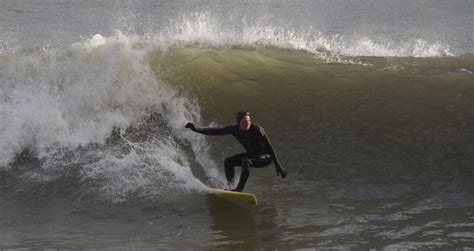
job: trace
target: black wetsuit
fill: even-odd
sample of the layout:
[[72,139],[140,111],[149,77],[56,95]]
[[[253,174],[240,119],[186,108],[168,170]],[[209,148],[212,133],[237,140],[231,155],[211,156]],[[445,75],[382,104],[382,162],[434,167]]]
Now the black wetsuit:
[[220,128],[198,128],[196,127],[194,131],[206,135],[225,135],[232,134],[243,146],[247,152],[242,153],[226,158],[224,163],[225,167],[225,174],[228,182],[233,182],[234,178],[234,167],[238,165],[242,167],[239,183],[237,187],[238,190],[243,191],[250,172],[250,167],[264,167],[268,165],[274,160],[275,165],[279,167],[280,163],[274,150],[263,128],[255,124],[251,124],[249,130],[240,130],[239,124],[229,126]]

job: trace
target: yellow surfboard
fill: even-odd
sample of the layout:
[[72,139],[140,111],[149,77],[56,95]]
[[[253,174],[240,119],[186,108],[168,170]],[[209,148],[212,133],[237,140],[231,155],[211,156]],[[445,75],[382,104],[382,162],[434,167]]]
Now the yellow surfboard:
[[222,189],[214,188],[210,188],[211,192],[217,196],[217,197],[225,200],[237,205],[242,206],[248,208],[255,208],[257,205],[257,200],[255,196],[255,195],[249,193],[237,192],[230,191]]

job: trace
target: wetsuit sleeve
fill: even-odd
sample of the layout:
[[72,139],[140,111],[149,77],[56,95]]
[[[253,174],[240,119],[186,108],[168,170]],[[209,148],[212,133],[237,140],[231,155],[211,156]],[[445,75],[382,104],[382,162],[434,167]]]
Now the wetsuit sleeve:
[[280,162],[274,149],[268,137],[263,129],[264,128],[260,128],[260,132],[265,146],[269,152],[276,167],[281,166]]
[[193,131],[203,134],[208,135],[223,135],[232,134],[233,128],[233,126],[226,126],[228,127],[216,128],[201,128],[195,127],[197,128]]

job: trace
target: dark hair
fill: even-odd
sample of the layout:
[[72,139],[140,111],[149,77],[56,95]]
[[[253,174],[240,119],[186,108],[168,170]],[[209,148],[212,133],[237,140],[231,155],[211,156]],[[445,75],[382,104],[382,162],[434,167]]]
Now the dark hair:
[[237,112],[236,116],[236,120],[239,125],[241,119],[246,116],[248,116],[246,115],[250,116],[250,113],[246,110],[241,111]]

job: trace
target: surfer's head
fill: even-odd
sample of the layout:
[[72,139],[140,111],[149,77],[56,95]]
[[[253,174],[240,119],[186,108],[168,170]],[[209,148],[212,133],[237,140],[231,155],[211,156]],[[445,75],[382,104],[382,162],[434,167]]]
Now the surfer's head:
[[240,125],[240,129],[243,130],[247,130],[249,129],[251,125],[251,121],[250,114],[248,111],[239,111],[236,115],[236,119],[238,124]]

